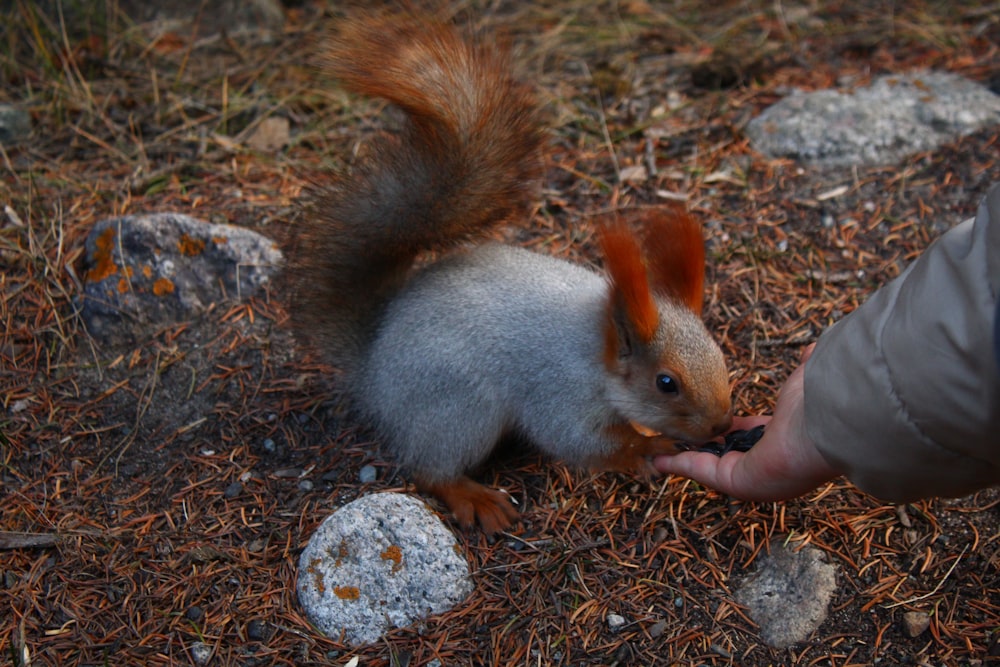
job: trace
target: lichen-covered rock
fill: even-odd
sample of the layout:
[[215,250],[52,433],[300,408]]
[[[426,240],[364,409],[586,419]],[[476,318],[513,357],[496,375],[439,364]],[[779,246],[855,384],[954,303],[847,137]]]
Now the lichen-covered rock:
[[748,608],[750,617],[760,626],[760,636],[770,646],[779,648],[805,641],[827,617],[829,603],[836,586],[836,567],[826,561],[825,553],[810,546],[794,551],[775,542],[769,555],[763,557],[756,572],[743,582],[735,594],[736,601]]
[[446,611],[465,599],[473,588],[466,561],[462,558],[454,536],[423,502],[409,496],[393,493],[379,493],[363,497],[340,508],[321,524],[300,556],[297,588],[300,603],[311,621],[327,636],[354,645],[371,644],[391,628],[408,626],[429,615]]
[[83,293],[79,299],[80,312],[91,335],[105,343],[130,345],[164,326],[189,320],[206,309],[210,304],[246,298],[259,293],[279,268],[282,255],[272,240],[245,228],[209,223],[182,214],[163,213],[105,219],[96,224],[86,240],[82,275]]
[[961,76],[946,72],[918,71],[907,74],[881,76],[869,86],[843,91],[830,89],[790,95],[767,109],[749,123],[746,130],[756,150],[773,157],[788,157],[822,167],[891,164],[913,153],[929,150],[984,127],[1000,124],[1000,97],[987,88]]

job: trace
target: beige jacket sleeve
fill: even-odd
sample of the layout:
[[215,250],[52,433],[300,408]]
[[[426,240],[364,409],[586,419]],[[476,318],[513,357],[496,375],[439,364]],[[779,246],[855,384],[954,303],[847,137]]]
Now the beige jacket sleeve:
[[959,496],[1000,482],[1000,368],[994,332],[1000,276],[1000,186],[993,186],[974,218],[956,226],[931,245],[902,275],[875,293],[869,300],[822,335],[805,369],[805,426],[824,457],[860,488],[886,500],[898,502],[933,496]]

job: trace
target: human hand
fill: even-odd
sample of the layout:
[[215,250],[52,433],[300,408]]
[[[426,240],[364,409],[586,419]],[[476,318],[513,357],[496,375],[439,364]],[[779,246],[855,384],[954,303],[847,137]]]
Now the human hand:
[[720,457],[708,452],[691,451],[656,457],[652,463],[658,471],[687,477],[716,490],[741,499],[757,501],[785,500],[805,494],[840,474],[823,458],[806,432],[803,397],[805,364],[812,352],[812,345],[803,352],[801,364],[790,376],[780,391],[773,416],[738,417],[734,419],[734,429],[749,429],[761,424],[766,424],[763,436],[748,452],[731,451]]

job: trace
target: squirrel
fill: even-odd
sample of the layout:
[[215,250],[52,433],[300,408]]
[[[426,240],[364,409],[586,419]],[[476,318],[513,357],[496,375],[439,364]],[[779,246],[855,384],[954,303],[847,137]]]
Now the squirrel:
[[352,93],[386,100],[402,110],[405,124],[397,134],[383,134],[369,142],[351,173],[314,186],[294,229],[287,270],[292,290],[289,313],[293,328],[341,372],[341,385],[358,413],[422,490],[441,499],[464,527],[478,522],[488,534],[507,528],[519,515],[506,494],[474,481],[467,475],[485,461],[504,436],[517,434],[551,457],[600,470],[649,471],[649,456],[676,452],[676,441],[706,441],[729,430],[731,422],[730,384],[723,356],[701,319],[705,257],[701,227],[690,214],[675,208],[642,210],[634,221],[612,220],[598,232],[607,276],[568,261],[482,238],[505,222],[526,215],[540,172],[542,133],[533,93],[511,75],[509,49],[488,40],[466,37],[447,23],[368,15],[347,20],[321,56],[322,67]]

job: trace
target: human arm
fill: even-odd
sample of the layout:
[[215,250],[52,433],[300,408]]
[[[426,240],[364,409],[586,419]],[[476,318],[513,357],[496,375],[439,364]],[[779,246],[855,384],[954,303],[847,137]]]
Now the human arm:
[[[753,500],[776,500],[800,495],[842,472],[863,489],[887,500],[902,501],[935,495],[960,495],[1000,481],[1000,382],[993,334],[1000,274],[1000,187],[993,187],[974,219],[954,227],[933,245],[898,278],[878,291],[867,303],[823,334],[812,357],[788,379],[762,439],[746,454],[734,452],[717,459],[712,454],[684,453],[653,461],[659,471],[688,476],[730,495]],[[743,420],[741,427],[759,422]]]
[[1000,280],[1000,186],[994,186],[978,209],[977,217],[949,230],[895,280],[878,291],[857,311],[824,333],[806,370],[804,413],[808,431],[823,456],[861,488],[883,499],[901,502],[929,496],[960,496],[1000,481],[1000,379],[994,343],[994,324]]

